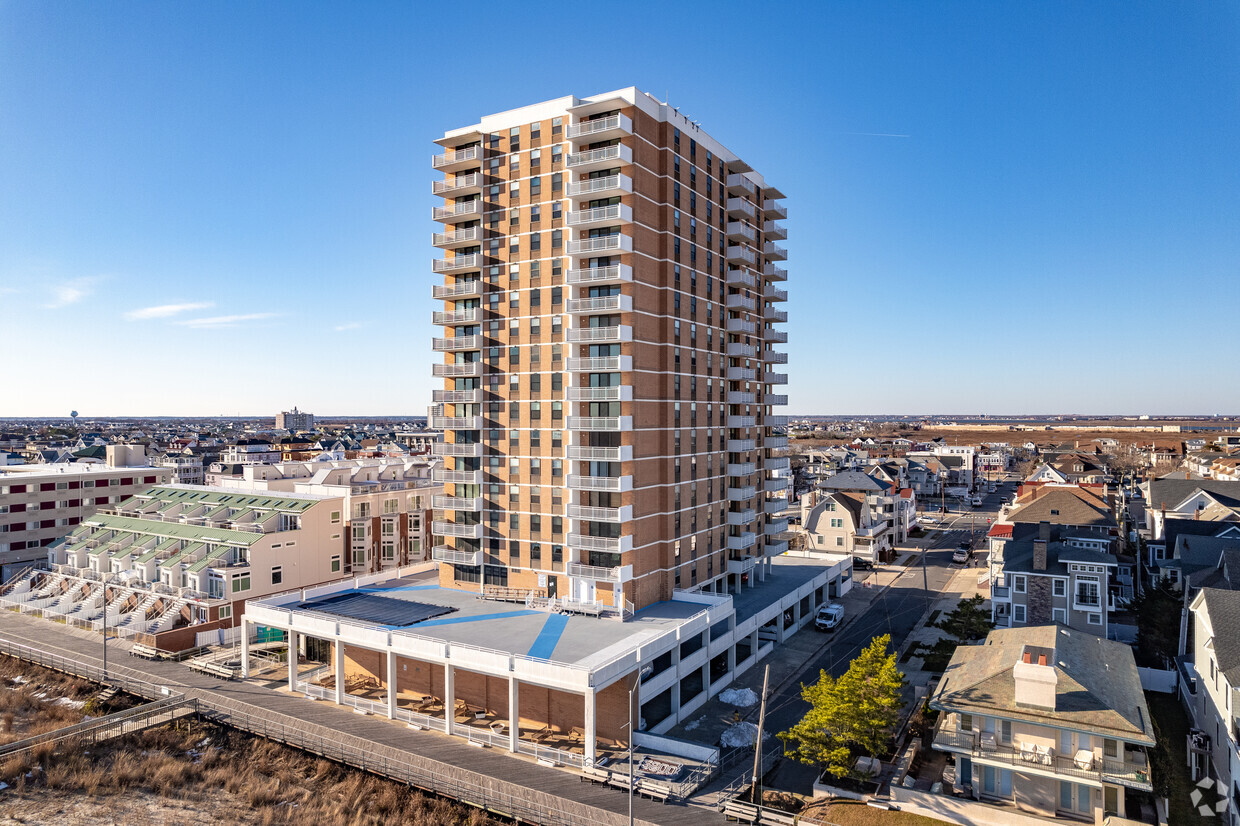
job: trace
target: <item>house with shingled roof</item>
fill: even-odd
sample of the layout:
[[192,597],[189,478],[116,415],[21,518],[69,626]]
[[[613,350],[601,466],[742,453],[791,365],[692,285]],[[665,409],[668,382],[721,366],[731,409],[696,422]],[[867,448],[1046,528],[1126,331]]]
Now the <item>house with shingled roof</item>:
[[1222,821],[1233,826],[1240,820],[1236,803],[1240,800],[1240,656],[1240,591],[1207,587],[1200,590],[1191,602],[1192,636],[1191,662],[1184,664],[1184,670],[1195,675],[1196,680],[1187,680],[1183,694],[1189,701],[1195,731],[1190,739],[1189,758],[1194,777],[1207,776],[1215,778],[1221,787],[1227,789],[1232,803]]
[[[1127,816],[1126,790],[1150,792],[1153,788],[1146,749],[1155,745],[1154,730],[1131,649],[1127,645],[1056,625],[992,630],[983,645],[958,647],[928,704],[942,713],[932,746],[954,760],[954,789],[976,803],[942,796],[942,813],[952,813],[954,822],[1034,824],[1048,817],[1103,824],[1105,816]],[[928,814],[935,797],[924,795],[921,811]]]

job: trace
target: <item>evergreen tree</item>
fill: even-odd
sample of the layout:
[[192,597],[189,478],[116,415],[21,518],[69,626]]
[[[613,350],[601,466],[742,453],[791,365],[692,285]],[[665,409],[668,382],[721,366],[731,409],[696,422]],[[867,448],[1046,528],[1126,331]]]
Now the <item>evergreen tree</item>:
[[957,606],[934,626],[963,641],[973,641],[984,639],[994,627],[989,611],[983,608],[984,598],[980,595],[961,600]]
[[1160,579],[1155,587],[1147,587],[1125,604],[1125,609],[1136,614],[1137,629],[1137,649],[1147,661],[1165,665],[1178,654],[1182,603],[1183,597],[1166,577]]
[[802,686],[802,698],[812,706],[809,712],[788,731],[779,734],[791,756],[803,763],[824,766],[829,773],[838,777],[853,775],[853,755],[858,753],[874,756],[885,752],[896,727],[904,702],[901,695],[905,676],[898,670],[895,652],[888,652],[890,635],[876,638],[851,664],[847,672],[836,680],[824,670],[815,684]]

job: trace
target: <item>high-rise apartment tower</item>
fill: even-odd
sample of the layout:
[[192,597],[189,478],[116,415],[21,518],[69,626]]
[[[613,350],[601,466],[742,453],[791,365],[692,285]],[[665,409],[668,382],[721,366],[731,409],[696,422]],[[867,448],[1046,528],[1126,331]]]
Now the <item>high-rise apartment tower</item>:
[[480,123],[445,133],[432,166],[445,175],[432,188],[445,201],[432,214],[444,227],[432,240],[445,253],[432,267],[444,279],[433,291],[445,304],[433,319],[444,330],[433,346],[445,359],[433,369],[445,384],[435,391],[430,426],[443,429],[444,495],[434,499],[441,585],[513,596],[554,597],[574,609],[626,616],[683,590],[733,591],[787,548],[785,532],[786,437],[772,432],[786,423],[771,410],[785,404],[781,322],[785,322],[783,193],[673,107],[633,88],[586,98],[567,97],[484,117]]

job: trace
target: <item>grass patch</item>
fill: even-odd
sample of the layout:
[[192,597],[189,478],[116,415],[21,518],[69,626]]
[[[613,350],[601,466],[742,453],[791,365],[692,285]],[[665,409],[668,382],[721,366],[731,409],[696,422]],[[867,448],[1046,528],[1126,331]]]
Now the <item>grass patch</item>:
[[[1151,765],[1155,794],[1164,794],[1169,800],[1168,826],[1198,826],[1202,824],[1219,824],[1218,817],[1202,818],[1190,799],[1194,788],[1187,765],[1186,739],[1191,724],[1176,694],[1146,692],[1145,697],[1153,720],[1157,746],[1150,750]],[[1215,798],[1211,797],[1206,801],[1212,803]]]
[[941,821],[907,812],[890,811],[873,808],[859,802],[827,802],[823,801],[810,804],[801,813],[801,823],[805,824],[828,823],[837,826],[943,826]]

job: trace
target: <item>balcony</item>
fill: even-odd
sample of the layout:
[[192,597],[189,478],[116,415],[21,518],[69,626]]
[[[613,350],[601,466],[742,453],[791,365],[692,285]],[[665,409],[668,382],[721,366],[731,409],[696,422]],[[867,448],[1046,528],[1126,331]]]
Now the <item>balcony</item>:
[[765,417],[765,425],[769,427],[786,427],[788,422],[788,417],[785,415],[769,415]]
[[751,451],[756,449],[756,441],[753,439],[729,439],[726,443],[726,450],[730,453],[741,453]]
[[577,172],[586,172],[602,169],[606,169],[632,163],[632,149],[625,145],[619,144],[597,149],[568,154],[566,160],[567,168]]
[[627,224],[632,222],[632,207],[622,204],[615,204],[595,208],[568,212],[566,222],[568,226],[580,229],[621,224]]
[[569,125],[566,132],[567,139],[571,141],[580,140],[587,140],[591,142],[596,142],[615,139],[632,134],[632,121],[628,116],[621,114],[616,114],[611,116],[582,121]]
[[1009,600],[1011,595],[1010,586],[1003,586],[993,585],[991,588],[991,596],[992,600]]
[[434,364],[432,370],[433,376],[438,377],[450,378],[461,377],[476,377],[482,374],[482,362],[469,362],[465,363]]
[[730,429],[735,429],[750,428],[756,426],[756,418],[753,416],[729,415],[726,419],[726,427]]
[[767,239],[782,240],[786,240],[787,236],[787,231],[784,226],[771,220],[766,220],[763,225],[763,231]]
[[581,563],[571,562],[567,564],[567,573],[569,577],[596,580],[596,581],[621,582],[621,570],[619,566],[609,568],[586,565]]
[[746,344],[739,342],[729,342],[726,346],[726,354],[730,357],[735,357],[740,358],[747,357],[751,358],[756,356],[758,348],[754,345]]
[[472,567],[476,567],[482,565],[482,551],[465,551],[446,546],[435,546],[432,550],[432,561]]
[[755,486],[746,486],[742,487],[728,487],[728,500],[735,502],[743,502],[754,498],[757,494],[757,490]]
[[786,471],[790,469],[790,461],[789,457],[768,457],[764,464],[764,469],[768,471]]
[[1020,772],[1060,778],[1078,778],[1120,785],[1137,790],[1152,791],[1151,776],[1144,750],[1126,748],[1124,759],[1107,759],[1094,752],[1087,760],[1076,754],[1070,755],[1061,754],[1053,747],[1042,750],[1024,749],[1019,741],[1011,743],[998,742],[993,734],[959,730],[943,725],[933,739],[933,749],[969,755],[975,760],[985,764],[1016,767]]
[[632,370],[632,356],[620,356],[592,357],[573,357],[567,359],[566,369],[571,372],[626,372]]
[[788,403],[788,396],[785,394],[767,394],[764,398],[764,403],[773,406],[786,406]]
[[781,220],[787,218],[787,210],[784,205],[773,199],[767,199],[763,201],[763,210],[767,218],[773,220]]
[[729,404],[754,404],[756,401],[756,396],[753,392],[735,391],[728,391],[726,395],[726,402]]
[[757,258],[755,252],[749,248],[737,245],[730,245],[727,249],[727,262],[731,264],[745,264],[751,266],[757,266]]
[[753,311],[756,307],[755,299],[740,293],[735,293],[727,296],[725,305],[728,309]]
[[731,333],[751,335],[755,333],[757,328],[755,322],[739,318],[728,318],[726,325],[726,330]]
[[788,339],[788,334],[784,331],[767,328],[764,332],[764,340],[768,343],[787,343]]
[[787,270],[772,263],[768,262],[763,267],[763,276],[775,281],[787,281]]
[[764,439],[764,448],[771,450],[787,449],[788,445],[788,436],[769,436]]
[[726,378],[730,381],[752,381],[756,379],[756,370],[751,368],[735,367],[729,367],[726,371]]
[[757,188],[756,184],[741,173],[730,173],[726,179],[726,184],[729,194],[738,196],[747,195],[753,198],[757,199]]
[[786,364],[788,359],[788,354],[786,353],[769,350],[764,353],[763,358],[764,361],[769,364]]
[[574,533],[569,533],[567,539],[568,548],[589,551],[612,553],[623,553],[632,549],[633,539],[631,535],[618,537],[600,537]]
[[437,404],[442,403],[450,403],[454,404],[465,403],[479,404],[482,400],[482,391],[479,387],[474,389],[460,390],[445,390],[437,389],[432,391],[432,401]]
[[479,322],[481,313],[480,308],[473,308],[469,309],[452,311],[437,311],[433,313],[433,324],[443,326],[452,326],[464,324],[475,324]]
[[626,193],[633,193],[632,180],[629,176],[619,174],[600,178],[586,179],[567,183],[567,195],[571,197],[587,196],[592,199],[617,196]]
[[483,534],[483,526],[479,523],[469,524],[435,520],[432,524],[432,533],[437,536],[480,539]]
[[788,375],[784,373],[768,372],[764,372],[762,380],[764,384],[773,385],[783,385],[788,383]]
[[753,570],[758,560],[752,556],[745,556],[738,559],[728,559],[726,565],[726,570],[727,574],[742,575],[748,574]]
[[787,301],[788,297],[787,291],[776,287],[772,284],[767,284],[763,292],[763,296],[765,299],[777,302],[783,302]]
[[746,270],[738,269],[728,269],[726,276],[726,284],[730,286],[744,286],[752,288],[756,287],[756,279],[754,275]]
[[572,519],[610,523],[622,523],[632,520],[632,506],[625,506],[618,508],[610,508],[569,504],[568,509],[568,516]]
[[436,195],[456,197],[473,194],[480,194],[484,184],[483,175],[476,172],[465,175],[432,182],[432,193]]
[[478,335],[470,335],[466,336],[457,336],[449,338],[433,338],[433,350],[441,352],[454,352],[468,350],[478,350],[482,345],[482,336]]
[[742,222],[734,221],[726,224],[726,234],[729,241],[746,241],[752,244],[756,244],[757,240],[757,233],[753,226]]
[[778,540],[771,542],[767,542],[764,550],[766,556],[777,556],[787,552],[789,548],[789,544],[787,540]]
[[766,536],[775,536],[788,530],[789,520],[785,519],[774,520],[770,522],[765,526],[763,531]]
[[566,426],[567,430],[586,431],[619,432],[632,430],[632,416],[606,417],[589,417],[571,416],[567,418]]
[[432,270],[436,273],[450,273],[478,269],[483,266],[483,256],[478,253],[466,255],[458,255],[450,258],[436,259],[432,261]]
[[769,306],[764,309],[764,318],[769,321],[777,323],[785,322],[789,319],[787,311],[778,309],[772,306]]
[[753,524],[756,518],[756,513],[754,509],[750,508],[739,511],[728,511],[726,519],[729,526],[734,526],[745,527]]
[[449,417],[444,416],[430,416],[427,424],[433,430],[479,430],[482,426],[482,416],[474,416]]
[[756,470],[756,464],[753,462],[745,462],[741,463],[729,463],[726,467],[726,475],[732,477],[743,477],[753,474]]
[[726,202],[726,210],[729,217],[746,218],[752,221],[757,221],[757,211],[753,203],[743,198],[735,197],[729,197]]
[[452,484],[464,484],[479,485],[482,481],[482,470],[447,470],[443,468],[435,468],[432,472],[432,480],[439,483]]
[[579,343],[619,343],[632,341],[632,328],[629,324],[603,327],[580,327],[570,328],[567,332],[567,341]]
[[432,213],[433,220],[450,224],[460,223],[479,219],[483,211],[483,201],[477,199],[471,201],[433,208]]
[[611,295],[598,297],[574,299],[567,300],[565,304],[566,311],[571,314],[614,313],[619,312],[632,312],[632,297],[627,295]]
[[434,495],[432,499],[432,509],[442,511],[453,511],[457,510],[468,511],[479,511],[483,505],[483,499],[479,497],[468,498],[443,495]]
[[767,515],[784,512],[788,507],[788,500],[784,497],[778,497],[765,500],[763,509]]
[[570,269],[567,274],[567,283],[571,285],[601,285],[623,283],[632,281],[632,269],[630,265],[619,264],[608,266]]
[[449,443],[437,442],[432,445],[432,455],[448,457],[481,457],[483,453],[483,445],[479,443]]
[[461,281],[451,285],[432,285],[432,298],[449,300],[481,296],[483,285],[481,280],[477,278]]
[[457,172],[462,170],[479,166],[482,158],[482,150],[480,146],[472,146],[462,150],[448,151],[432,156],[432,168],[438,171],[449,172]]
[[616,492],[626,492],[632,490],[632,476],[608,477],[569,475],[567,479],[567,485],[570,490]]
[[568,446],[568,458],[583,461],[632,461],[632,445],[627,444],[616,446],[612,448],[597,448],[593,445],[585,444],[573,444]]
[[763,245],[762,249],[763,255],[770,259],[781,260],[786,260],[787,256],[786,249],[783,247],[770,241],[766,241]]
[[754,547],[756,544],[756,535],[751,532],[745,532],[737,536],[731,536],[727,537],[727,549],[731,551],[744,551]]
[[455,231],[432,234],[432,246],[448,249],[480,244],[482,236],[482,230],[478,227],[472,227]]
[[631,385],[616,385],[604,387],[572,387],[567,390],[567,400],[581,402],[608,401],[631,401],[633,394]]
[[632,237],[625,235],[611,235],[607,236],[574,240],[567,242],[567,252],[571,255],[588,255],[622,253],[632,252]]

